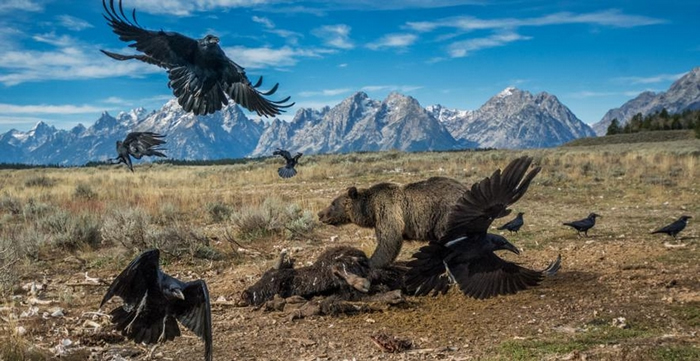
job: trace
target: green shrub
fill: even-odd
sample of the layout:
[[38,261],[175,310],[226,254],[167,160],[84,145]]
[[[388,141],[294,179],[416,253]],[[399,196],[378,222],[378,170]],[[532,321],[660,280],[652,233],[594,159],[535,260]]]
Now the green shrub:
[[264,238],[275,235],[290,238],[308,236],[314,229],[317,225],[312,213],[308,211],[303,211],[299,205],[295,204],[287,204],[276,198],[267,198],[261,206],[254,206],[244,207],[239,211],[233,213],[232,218],[233,223],[238,227],[240,237],[244,239]]
[[212,203],[207,203],[207,210],[213,222],[218,223],[225,221],[229,219],[232,213],[232,209],[227,205],[223,203],[219,202]]
[[92,200],[97,199],[97,193],[93,191],[91,186],[85,183],[79,183],[76,187],[73,195],[75,199],[86,200]]

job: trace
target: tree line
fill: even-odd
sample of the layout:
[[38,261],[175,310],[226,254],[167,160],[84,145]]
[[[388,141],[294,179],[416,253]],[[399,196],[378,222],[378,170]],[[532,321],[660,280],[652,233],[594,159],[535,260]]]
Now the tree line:
[[659,111],[645,116],[640,113],[635,114],[624,126],[620,126],[620,121],[615,117],[607,129],[606,135],[635,133],[645,131],[674,130],[693,129],[697,138],[700,138],[700,110],[686,110],[679,113],[671,114],[664,108]]

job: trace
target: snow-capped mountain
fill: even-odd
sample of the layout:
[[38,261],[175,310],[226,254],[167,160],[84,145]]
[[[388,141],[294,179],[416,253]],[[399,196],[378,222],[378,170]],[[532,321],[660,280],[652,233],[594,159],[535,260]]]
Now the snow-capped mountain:
[[252,156],[269,154],[277,147],[287,148],[308,154],[362,151],[374,151],[395,149],[407,151],[456,149],[457,144],[445,127],[426,110],[414,98],[393,92],[383,101],[371,100],[365,92],[358,92],[347,98],[333,108],[325,108],[319,111],[304,108],[298,111],[291,123],[273,122],[265,131]]
[[693,110],[700,109],[700,67],[696,67],[673,83],[667,92],[656,93],[647,91],[642,93],[633,99],[627,102],[620,107],[609,110],[600,121],[596,123],[592,126],[597,135],[605,135],[608,127],[615,118],[623,125],[638,113],[645,115],[651,114],[660,111],[665,108],[671,114],[681,112],[685,110]]
[[41,122],[28,132],[13,130],[0,135],[0,162],[17,162],[39,164],[79,165],[91,161],[102,161],[115,157],[115,142],[133,131],[152,131],[167,135],[166,154],[173,159],[214,159],[269,155],[278,147],[309,154],[385,150],[396,149],[406,151],[439,150],[482,147],[513,148],[552,147],[578,137],[594,135],[592,130],[578,119],[552,95],[541,93],[536,95],[514,88],[508,88],[492,98],[478,110],[451,110],[438,105],[423,108],[415,98],[397,93],[390,93],[385,100],[373,100],[365,93],[359,91],[335,106],[321,109],[299,109],[291,123],[275,119],[268,123],[248,119],[236,105],[227,106],[222,111],[206,116],[196,116],[184,112],[173,98],[160,109],[152,112],[139,108],[113,116],[105,112],[89,127],[79,125],[69,130],[60,130]]
[[149,113],[144,108],[138,108],[128,112],[121,112],[115,118],[105,111],[91,127],[79,125],[69,130],[58,130],[41,122],[28,132],[10,131],[0,136],[1,162],[18,162],[36,164],[80,165],[92,161],[103,161],[116,156],[115,143],[133,131],[153,131],[167,135],[166,153],[170,158],[181,159],[204,159],[241,158],[251,153],[257,144],[263,129],[263,125],[247,118],[236,105],[226,107],[216,114],[205,116],[196,116],[184,112],[174,99],[164,105],[160,110]]
[[509,148],[522,148],[553,147],[580,137],[595,136],[591,128],[580,120],[554,96],[544,92],[534,95],[528,92],[512,87],[508,87],[490,99],[476,111],[449,111],[438,105],[428,107],[450,130],[453,137],[459,141],[476,144],[480,147]]

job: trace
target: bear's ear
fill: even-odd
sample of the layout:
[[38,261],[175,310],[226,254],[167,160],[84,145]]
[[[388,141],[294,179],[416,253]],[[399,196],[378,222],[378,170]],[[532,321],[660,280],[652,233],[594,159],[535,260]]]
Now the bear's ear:
[[348,188],[348,196],[352,199],[357,199],[358,197],[358,192],[357,188],[353,186]]

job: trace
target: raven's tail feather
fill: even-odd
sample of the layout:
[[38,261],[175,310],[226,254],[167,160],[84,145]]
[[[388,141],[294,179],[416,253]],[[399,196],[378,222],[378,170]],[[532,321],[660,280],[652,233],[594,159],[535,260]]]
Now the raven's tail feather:
[[282,167],[278,168],[278,173],[280,177],[285,178],[290,178],[296,175],[297,173],[297,171],[293,168]]
[[558,255],[557,259],[551,263],[548,267],[541,271],[542,275],[547,277],[555,275],[559,270],[561,266],[561,255]]

